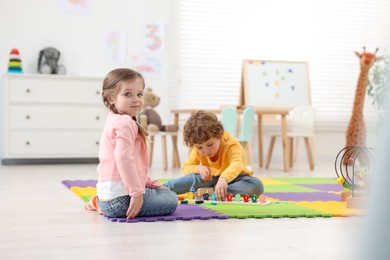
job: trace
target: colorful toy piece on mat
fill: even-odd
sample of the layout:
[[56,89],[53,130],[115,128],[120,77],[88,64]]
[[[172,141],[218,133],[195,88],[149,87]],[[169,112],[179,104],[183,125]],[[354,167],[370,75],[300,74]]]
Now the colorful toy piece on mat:
[[[195,201],[196,204],[211,203],[209,204],[215,205],[218,203],[243,204],[243,203],[247,204],[251,202],[252,204],[256,204],[264,206],[270,204],[270,201],[266,201],[266,196],[262,195],[258,196],[255,194],[251,195],[245,194],[241,197],[241,195],[239,194],[234,195],[230,193],[227,194],[225,201],[217,201],[217,195],[213,192],[210,197],[208,193],[209,189],[215,190],[212,188],[200,188],[195,191],[195,187],[191,187],[189,192],[187,193],[187,197],[189,201]],[[185,197],[178,196],[179,200],[183,200]],[[212,198],[208,202],[209,197]]]
[[[376,150],[372,148],[351,146],[342,149],[337,155],[335,161],[335,170],[337,177],[337,183],[344,187],[344,191],[342,194],[342,200],[347,200],[347,207],[361,207],[361,196],[365,193],[371,177],[373,176],[375,164]],[[344,163],[346,161],[349,163]]]
[[10,53],[10,59],[8,63],[8,73],[23,73],[22,66],[22,64],[19,51],[17,48],[13,48]]
[[192,200],[195,199],[195,188],[193,187],[191,187],[189,192],[188,193],[188,200]]

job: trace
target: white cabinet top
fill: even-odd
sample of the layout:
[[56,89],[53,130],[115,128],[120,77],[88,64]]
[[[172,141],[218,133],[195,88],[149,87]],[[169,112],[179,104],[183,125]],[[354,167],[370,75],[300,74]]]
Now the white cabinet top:
[[73,80],[87,80],[91,81],[91,80],[95,81],[99,81],[103,82],[104,77],[79,76],[50,74],[26,73],[20,73],[22,74],[14,73],[8,73],[10,74],[5,74],[1,77],[6,78],[14,78],[33,79],[54,79]]

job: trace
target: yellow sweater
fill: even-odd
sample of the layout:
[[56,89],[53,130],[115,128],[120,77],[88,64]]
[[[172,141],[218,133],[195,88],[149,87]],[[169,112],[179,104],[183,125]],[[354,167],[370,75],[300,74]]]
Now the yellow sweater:
[[230,182],[240,175],[246,175],[253,176],[253,171],[248,169],[245,160],[244,151],[241,145],[238,140],[233,137],[226,131],[221,138],[220,146],[218,154],[218,158],[216,162],[211,161],[209,157],[200,154],[197,149],[193,147],[190,154],[188,158],[184,163],[182,169],[183,174],[186,175],[192,173],[199,173],[198,166],[201,165],[209,167],[211,171],[212,176],[218,176],[226,178],[228,182]]

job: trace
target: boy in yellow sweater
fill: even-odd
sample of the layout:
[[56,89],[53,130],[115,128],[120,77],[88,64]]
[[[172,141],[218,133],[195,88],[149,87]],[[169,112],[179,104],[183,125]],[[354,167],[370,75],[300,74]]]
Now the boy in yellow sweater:
[[225,132],[222,124],[215,114],[203,111],[198,111],[189,118],[184,127],[184,131],[183,135],[185,144],[192,149],[188,158],[184,163],[182,168],[183,176],[168,182],[164,185],[176,193],[181,194],[188,192],[192,186],[196,189],[201,188],[211,187],[215,189],[215,193],[218,201],[225,200],[227,193],[244,195],[245,194],[251,195],[255,194],[259,196],[265,191],[261,180],[253,176],[253,171],[247,168],[243,148],[236,138],[232,137],[228,132]]

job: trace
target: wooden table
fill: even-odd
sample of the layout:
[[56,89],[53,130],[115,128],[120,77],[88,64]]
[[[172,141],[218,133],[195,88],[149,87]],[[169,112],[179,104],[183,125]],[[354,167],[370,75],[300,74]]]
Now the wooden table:
[[[263,115],[281,115],[281,130],[282,134],[283,154],[284,171],[288,172],[289,168],[289,151],[288,147],[287,126],[287,122],[286,117],[290,111],[292,107],[280,107],[276,108],[264,107],[253,107],[255,110],[258,117],[258,155],[259,167],[263,167]],[[179,125],[179,114],[192,114],[200,109],[174,109],[170,111],[174,114],[174,124]],[[220,109],[206,109],[207,111],[212,112],[217,114],[222,112]]]

